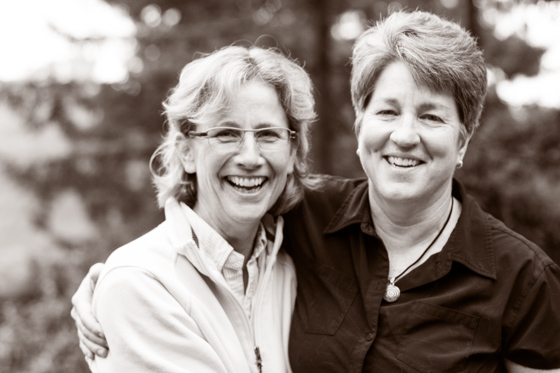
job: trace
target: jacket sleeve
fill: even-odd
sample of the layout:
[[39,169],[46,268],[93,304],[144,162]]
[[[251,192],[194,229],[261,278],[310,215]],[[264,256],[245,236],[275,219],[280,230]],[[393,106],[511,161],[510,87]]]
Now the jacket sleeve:
[[560,267],[554,263],[545,266],[519,307],[518,316],[515,322],[514,331],[507,345],[505,353],[505,358],[520,365],[540,369],[549,369],[560,368],[560,339],[558,335],[560,328]]
[[143,269],[132,267],[119,267],[108,272],[100,281],[95,291],[93,303],[94,313],[102,326],[110,348],[107,358],[96,357],[90,367],[93,372],[113,373],[130,372],[140,373],[145,372],[226,372],[226,368],[218,355],[205,340],[198,326],[183,305],[179,303],[153,275]]

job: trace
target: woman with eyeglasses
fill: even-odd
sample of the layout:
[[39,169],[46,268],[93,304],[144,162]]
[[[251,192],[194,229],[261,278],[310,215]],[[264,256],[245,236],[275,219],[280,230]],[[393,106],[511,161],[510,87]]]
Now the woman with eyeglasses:
[[165,222],[145,235],[118,249],[110,256],[97,282],[93,299],[93,312],[101,325],[111,349],[106,359],[87,360],[93,372],[289,372],[287,344],[296,288],[295,270],[291,258],[282,250],[283,224],[281,214],[291,209],[303,196],[304,189],[313,187],[314,183],[307,175],[308,127],[315,116],[311,82],[302,68],[276,51],[254,47],[231,46],[191,62],[182,71],[179,82],[164,103],[167,127],[163,142],[152,157],[151,167],[160,205],[165,211]]

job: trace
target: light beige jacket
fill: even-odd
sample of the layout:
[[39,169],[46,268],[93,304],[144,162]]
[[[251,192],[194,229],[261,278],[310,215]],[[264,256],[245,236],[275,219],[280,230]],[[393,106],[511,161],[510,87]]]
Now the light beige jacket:
[[262,220],[269,237],[275,237],[268,241],[266,268],[258,283],[251,319],[247,317],[242,306],[229,289],[221,273],[213,267],[193,239],[188,217],[193,211],[185,205],[170,198],[165,207],[166,221],[142,237],[118,249],[109,257],[94,293],[93,309],[106,335],[110,348],[107,358],[96,358],[90,366],[92,372],[138,373],[147,372],[229,372],[234,373],[259,372],[255,348],[259,348],[262,359],[262,372],[290,372],[287,349],[291,317],[294,305],[296,290],[295,270],[291,258],[280,248],[282,240],[283,218],[267,216]]

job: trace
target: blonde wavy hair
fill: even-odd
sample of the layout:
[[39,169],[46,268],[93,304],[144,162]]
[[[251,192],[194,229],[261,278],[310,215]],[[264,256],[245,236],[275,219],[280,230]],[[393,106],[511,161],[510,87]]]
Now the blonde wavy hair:
[[288,119],[290,129],[297,131],[296,150],[294,172],[288,176],[287,183],[283,192],[270,212],[276,215],[289,211],[301,200],[305,189],[317,187],[317,181],[310,176],[307,159],[309,150],[309,135],[310,125],[316,118],[311,80],[305,70],[294,61],[286,57],[276,49],[256,47],[229,46],[203,56],[187,64],[181,72],[178,84],[170,92],[163,104],[167,127],[162,143],[154,153],[150,162],[150,167],[157,192],[158,203],[161,208],[167,199],[172,197],[193,207],[197,198],[197,187],[196,174],[185,173],[181,159],[185,155],[188,140],[186,134],[199,123],[226,112],[231,106],[236,93],[243,84],[257,80],[271,85],[275,90]]

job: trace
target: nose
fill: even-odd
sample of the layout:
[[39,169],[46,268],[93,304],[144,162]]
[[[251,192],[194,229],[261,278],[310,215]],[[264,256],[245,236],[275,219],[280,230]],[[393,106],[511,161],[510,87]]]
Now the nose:
[[420,142],[420,138],[416,121],[413,115],[403,115],[400,120],[396,125],[390,136],[391,141],[398,145],[402,147],[412,147],[416,145]]
[[248,168],[252,168],[257,167],[264,161],[261,155],[259,146],[255,137],[254,133],[246,132],[243,138],[238,151],[235,156],[235,161],[239,166],[243,166]]

